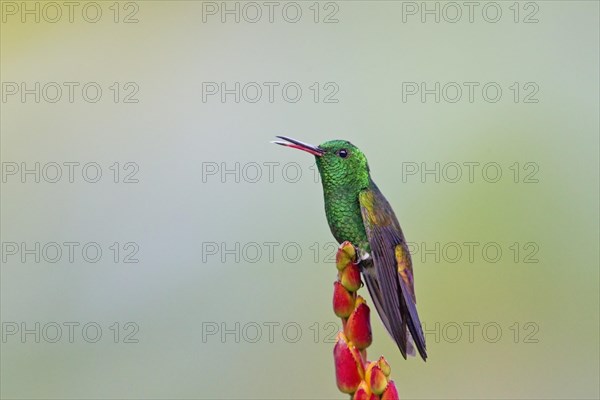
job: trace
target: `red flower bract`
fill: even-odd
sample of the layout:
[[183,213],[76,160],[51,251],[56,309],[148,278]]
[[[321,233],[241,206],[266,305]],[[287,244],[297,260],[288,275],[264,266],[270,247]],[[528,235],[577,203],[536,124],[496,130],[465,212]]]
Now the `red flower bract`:
[[355,349],[348,345],[348,342],[342,332],[338,336],[338,340],[334,348],[334,356],[336,375],[336,379],[337,385],[340,391],[351,394],[355,392],[362,380],[362,367],[360,359],[360,356]]
[[336,315],[341,318],[348,318],[351,314],[355,307],[355,298],[354,294],[345,289],[339,281],[334,282],[333,308]]

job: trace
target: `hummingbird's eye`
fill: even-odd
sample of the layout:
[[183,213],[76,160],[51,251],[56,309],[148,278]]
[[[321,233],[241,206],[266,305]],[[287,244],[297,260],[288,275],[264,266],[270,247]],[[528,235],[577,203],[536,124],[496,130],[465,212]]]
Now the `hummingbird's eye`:
[[338,153],[339,157],[344,158],[346,158],[348,155],[348,151],[346,149],[342,149],[338,151]]

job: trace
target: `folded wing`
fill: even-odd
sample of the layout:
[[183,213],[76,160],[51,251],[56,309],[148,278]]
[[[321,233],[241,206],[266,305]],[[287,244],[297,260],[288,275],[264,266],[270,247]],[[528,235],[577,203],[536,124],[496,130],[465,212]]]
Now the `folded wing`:
[[386,328],[397,344],[404,357],[411,352],[411,336],[423,360],[427,358],[424,336],[416,308],[411,258],[399,224],[389,204],[374,183],[371,188],[362,191],[359,196],[362,216],[370,247],[373,264],[365,273],[365,280],[372,298]]

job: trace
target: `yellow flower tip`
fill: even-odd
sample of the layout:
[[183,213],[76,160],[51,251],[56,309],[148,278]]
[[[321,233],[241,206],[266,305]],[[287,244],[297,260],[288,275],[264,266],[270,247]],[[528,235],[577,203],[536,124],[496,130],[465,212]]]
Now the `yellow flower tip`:
[[388,385],[388,381],[387,378],[379,366],[377,362],[371,362],[368,367],[366,373],[366,381],[370,388],[373,393],[379,396],[385,391]]
[[391,367],[387,361],[383,356],[381,356],[378,361],[377,363],[379,367],[386,377],[390,377],[389,376],[391,372]]
[[350,242],[346,241],[341,244],[338,249],[336,256],[336,265],[337,269],[341,271],[345,269],[349,264],[353,264],[356,259],[356,251],[354,247]]
[[362,296],[358,295],[357,294],[356,301],[356,307],[357,307],[361,304],[365,304],[366,306],[366,301]]

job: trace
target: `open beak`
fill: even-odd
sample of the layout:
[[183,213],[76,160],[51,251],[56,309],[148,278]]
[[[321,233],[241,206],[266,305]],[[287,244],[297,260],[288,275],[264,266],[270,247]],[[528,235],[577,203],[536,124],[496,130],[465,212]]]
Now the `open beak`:
[[299,141],[288,137],[282,136],[276,136],[276,137],[285,141],[272,141],[271,143],[293,148],[305,151],[318,157],[322,156],[324,154],[324,150],[316,146]]

